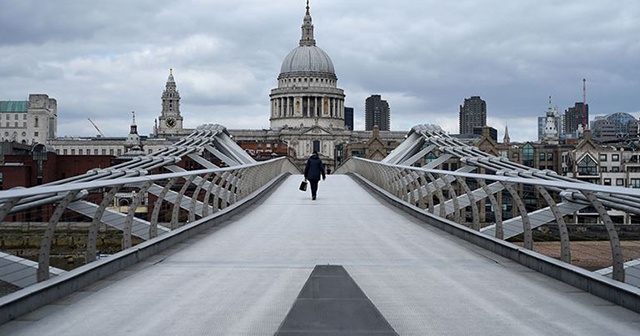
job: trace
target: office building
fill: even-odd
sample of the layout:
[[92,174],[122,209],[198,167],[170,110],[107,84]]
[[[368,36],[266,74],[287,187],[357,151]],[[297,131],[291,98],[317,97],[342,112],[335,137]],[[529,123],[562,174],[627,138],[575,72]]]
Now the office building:
[[390,110],[388,102],[386,100],[382,100],[380,95],[372,95],[366,99],[365,104],[365,130],[370,131],[374,130],[374,126],[378,126],[380,131],[390,131]]
[[486,107],[486,102],[478,96],[473,96],[464,100],[464,104],[460,106],[459,119],[459,134],[473,134],[473,129],[476,127],[481,127],[486,126],[486,120],[487,116]]
[[581,130],[587,129],[589,120],[589,105],[582,102],[576,102],[574,107],[570,107],[565,111],[564,118],[564,126],[563,133],[573,138],[578,138],[578,130],[583,131]]
[[345,107],[344,115],[345,117],[345,126],[347,130],[354,130],[354,108],[352,107]]

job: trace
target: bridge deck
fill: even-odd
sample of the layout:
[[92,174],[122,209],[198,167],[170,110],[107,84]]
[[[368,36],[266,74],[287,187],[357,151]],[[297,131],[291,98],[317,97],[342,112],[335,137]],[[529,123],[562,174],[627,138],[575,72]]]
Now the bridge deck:
[[318,200],[311,201],[309,194],[297,191],[301,176],[291,176],[270,195],[243,215],[233,218],[228,225],[213,230],[144,263],[122,272],[68,297],[0,327],[0,335],[273,335],[287,314],[315,265],[342,265],[357,284],[397,332],[401,335],[476,334],[480,335],[553,334],[574,335],[635,334],[640,328],[640,315],[540,274],[420,223],[377,199],[346,176],[332,175],[320,185]]

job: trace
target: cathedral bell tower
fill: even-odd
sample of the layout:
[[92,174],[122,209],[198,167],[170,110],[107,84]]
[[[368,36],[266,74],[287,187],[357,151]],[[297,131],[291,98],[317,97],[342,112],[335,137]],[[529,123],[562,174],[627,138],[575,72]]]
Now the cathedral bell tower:
[[172,69],[170,69],[165,89],[162,95],[162,110],[161,115],[158,120],[157,124],[154,128],[154,132],[156,136],[174,136],[183,134],[183,118],[180,113],[180,95],[176,87],[176,84],[173,76]]

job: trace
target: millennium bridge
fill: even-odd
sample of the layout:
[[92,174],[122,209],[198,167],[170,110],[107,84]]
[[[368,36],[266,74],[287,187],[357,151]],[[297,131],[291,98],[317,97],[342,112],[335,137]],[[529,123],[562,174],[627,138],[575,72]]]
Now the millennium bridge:
[[[258,162],[236,145],[223,125],[202,125],[192,134],[156,153],[135,157],[117,165],[40,186],[0,191],[0,218],[3,226],[18,222],[37,222],[44,228],[38,256],[33,261],[0,251],[0,280],[19,289],[0,298],[0,335],[417,335],[466,334],[633,335],[640,330],[640,262],[626,255],[610,211],[624,212],[633,218],[640,214],[640,190],[590,184],[494,157],[451,137],[434,125],[417,125],[409,131],[404,142],[380,162],[352,157],[320,184],[317,201],[297,189],[304,176],[287,157]],[[595,214],[608,239],[606,267],[593,271],[573,264],[570,225],[582,211]],[[51,266],[51,260],[61,224],[70,222],[82,223],[86,227],[85,264],[69,271]],[[557,227],[558,250],[554,257],[536,252],[535,231],[546,226]],[[100,235],[105,229],[118,231],[122,249],[106,256],[100,252]],[[523,200],[523,190],[534,191],[547,205],[531,211]],[[118,194],[132,195],[124,210],[112,206]],[[178,164],[186,156],[203,168],[187,171]],[[452,158],[461,162],[455,171],[436,169]],[[418,167],[418,162],[428,155],[433,159]],[[500,210],[512,205],[511,216]]]

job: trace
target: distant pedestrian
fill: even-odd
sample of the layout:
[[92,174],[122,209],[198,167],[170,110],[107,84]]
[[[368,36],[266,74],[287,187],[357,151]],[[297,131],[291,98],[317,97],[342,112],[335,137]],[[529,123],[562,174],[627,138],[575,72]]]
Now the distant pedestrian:
[[308,180],[310,185],[311,189],[312,200],[316,200],[319,179],[320,180],[321,176],[323,181],[326,177],[325,172],[324,165],[318,155],[317,151],[313,151],[312,155],[309,158],[306,163],[304,174],[305,180]]

